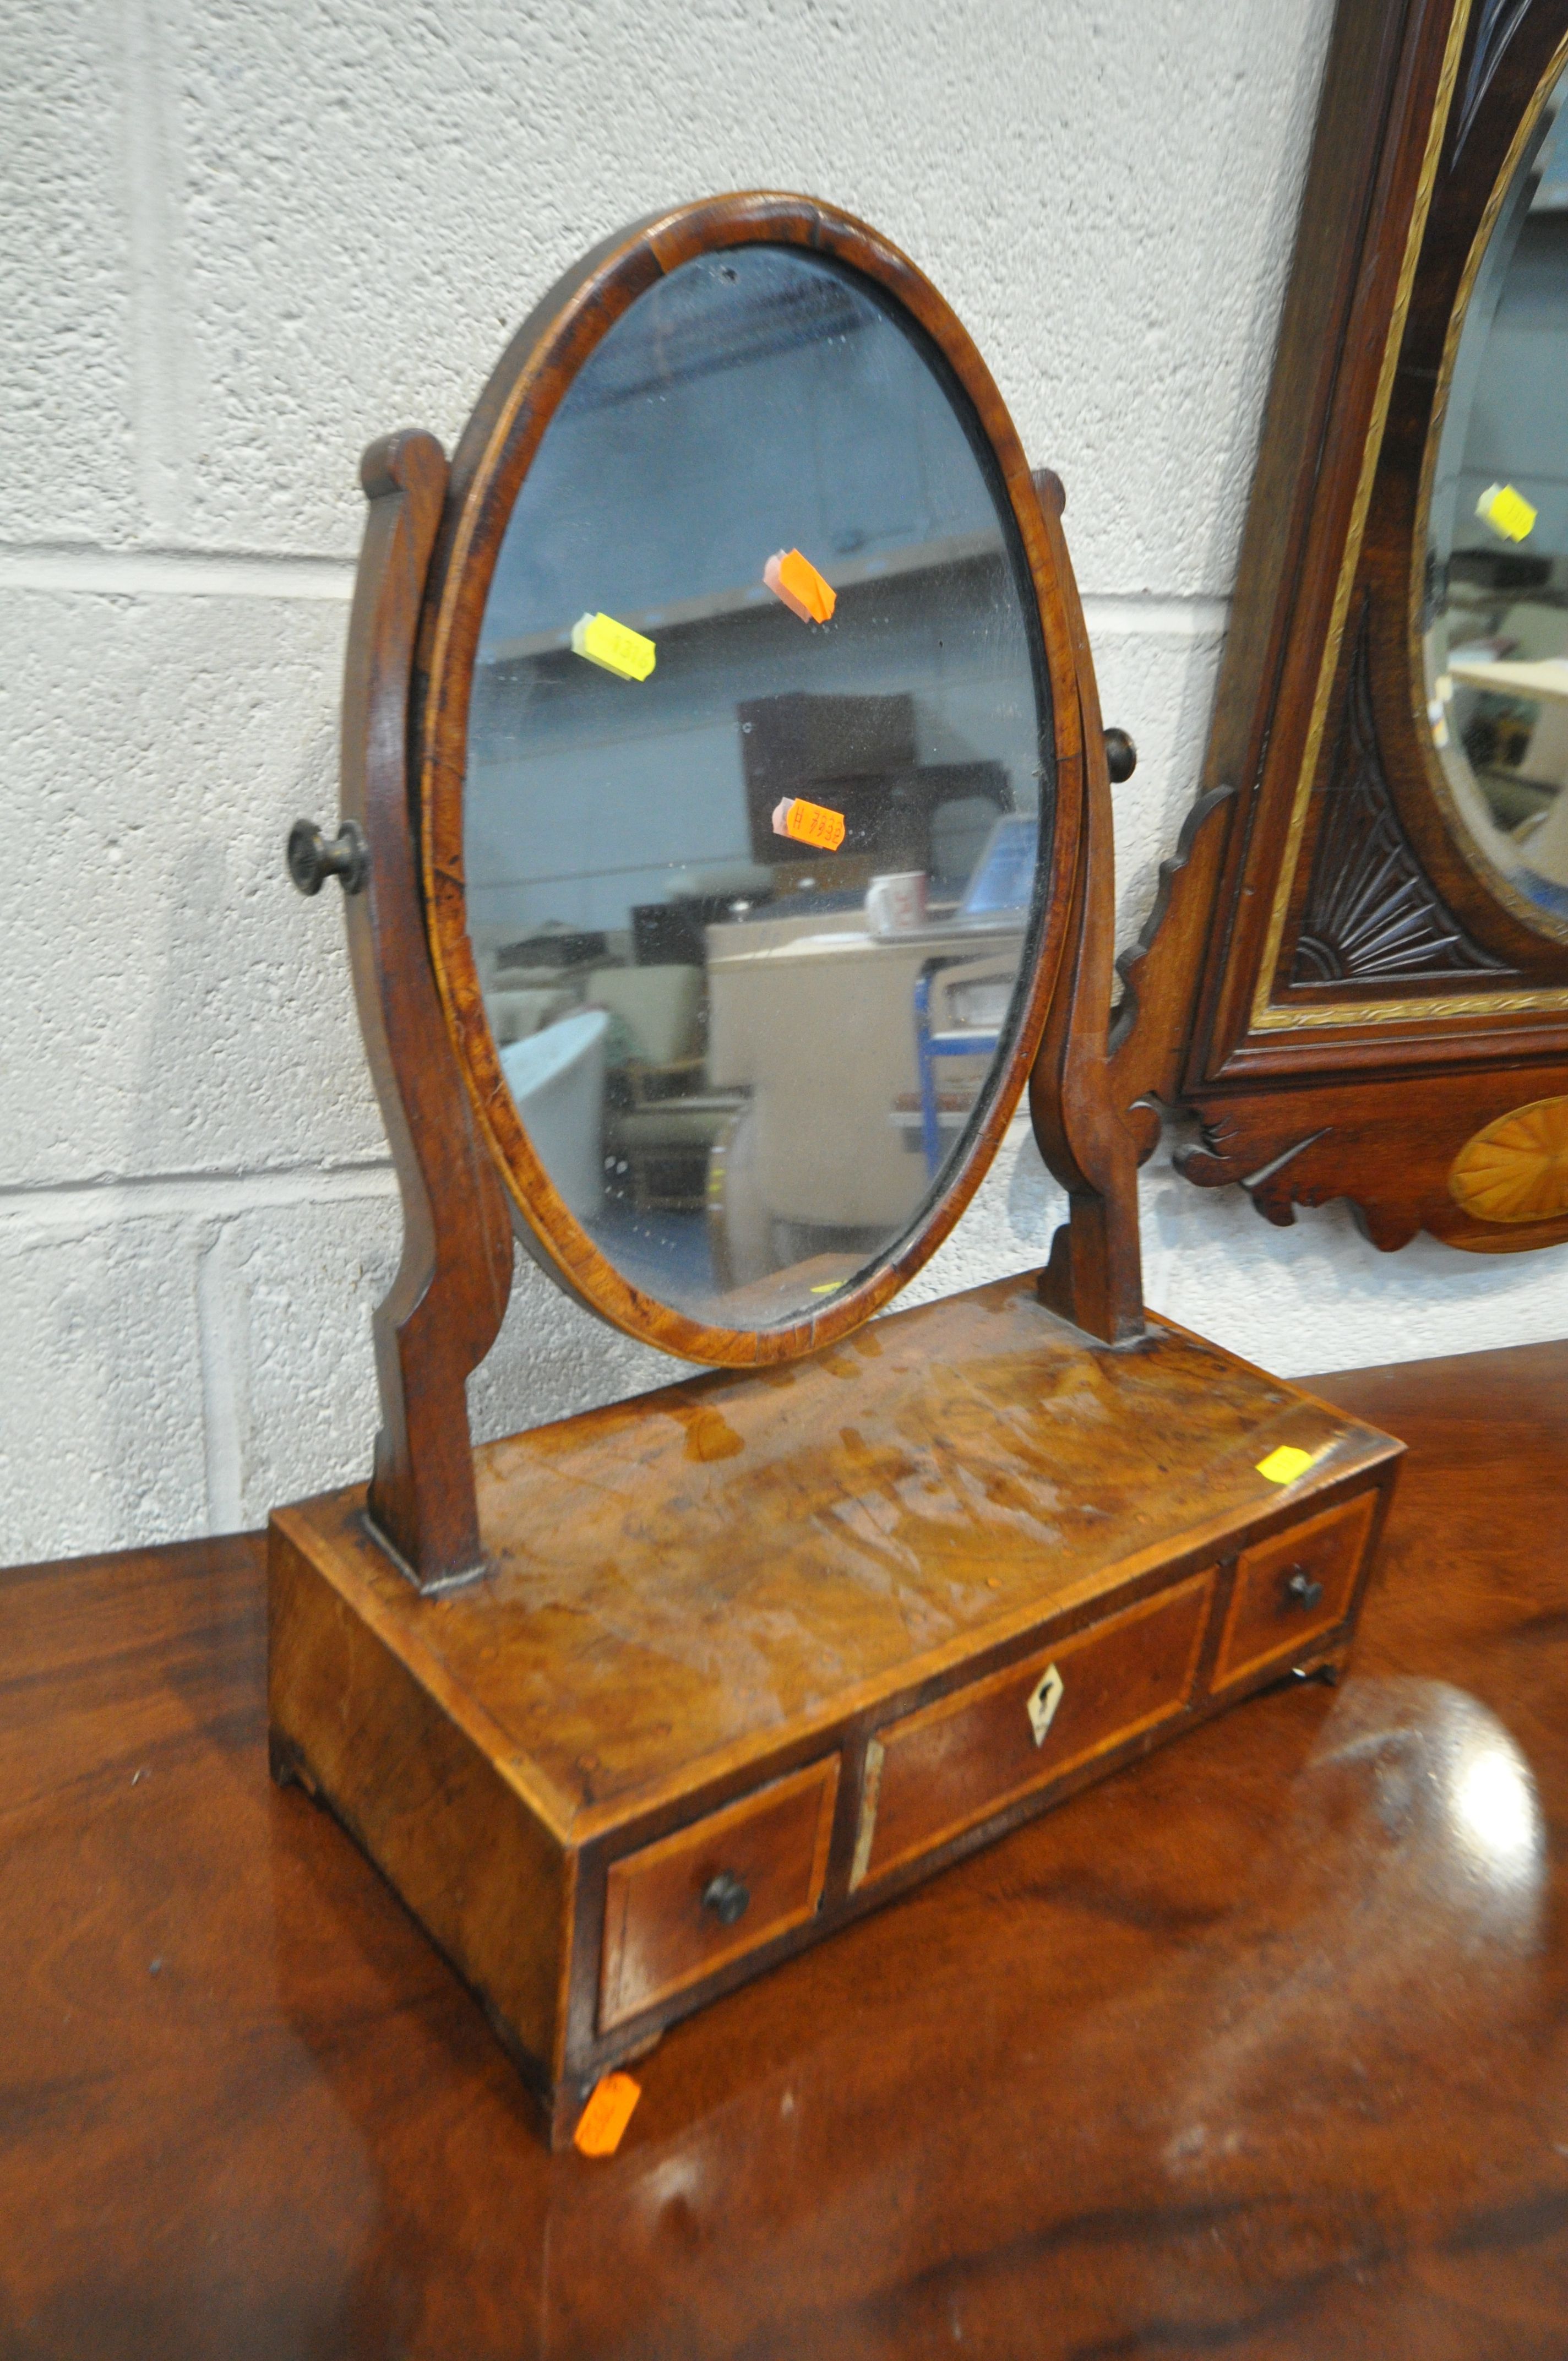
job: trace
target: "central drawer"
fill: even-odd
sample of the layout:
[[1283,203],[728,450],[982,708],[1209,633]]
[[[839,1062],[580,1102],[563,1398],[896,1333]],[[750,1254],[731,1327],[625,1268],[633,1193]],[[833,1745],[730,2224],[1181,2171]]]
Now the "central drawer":
[[1212,1568],[883,1728],[868,1746],[860,1826],[850,1882],[855,1888],[928,1852],[1083,1763],[1181,1713],[1191,1697],[1216,1577]]
[[598,2016],[600,2031],[608,2030],[811,1918],[821,1899],[838,1787],[839,1758],[835,1753],[614,1862],[608,1871]]

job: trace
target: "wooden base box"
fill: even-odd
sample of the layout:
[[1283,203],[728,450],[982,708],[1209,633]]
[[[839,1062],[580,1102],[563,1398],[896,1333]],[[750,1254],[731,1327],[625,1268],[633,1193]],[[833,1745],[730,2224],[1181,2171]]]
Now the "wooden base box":
[[[665,2026],[1080,1787],[1271,1682],[1337,1667],[1348,1647],[1401,1446],[1165,1323],[1133,1348],[1099,1345],[1042,1307],[1027,1277],[884,1318],[816,1357],[763,1372],[705,1378],[488,1446],[475,1455],[487,1574],[447,1593],[422,1596],[365,1529],[362,1488],[278,1511],[270,1531],[270,1703],[274,1773],[302,1780],[346,1826],[472,1988],[564,2140],[598,2075],[649,2047]],[[1282,1487],[1258,1471],[1280,1444],[1310,1455],[1306,1470]]]

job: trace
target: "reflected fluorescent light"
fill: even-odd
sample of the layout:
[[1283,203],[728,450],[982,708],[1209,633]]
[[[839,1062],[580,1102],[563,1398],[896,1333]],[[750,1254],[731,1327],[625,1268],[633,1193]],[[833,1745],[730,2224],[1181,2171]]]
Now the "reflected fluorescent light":
[[677,2202],[692,2208],[700,2202],[707,2176],[706,2150],[700,2142],[657,2159],[643,2174],[637,2198],[643,2210],[657,2214]]
[[1453,1816],[1475,1848],[1501,1868],[1519,1869],[1532,1863],[1540,1843],[1539,1818],[1532,1780],[1523,1760],[1513,1746],[1494,1741],[1477,1747],[1455,1777],[1453,1792]]

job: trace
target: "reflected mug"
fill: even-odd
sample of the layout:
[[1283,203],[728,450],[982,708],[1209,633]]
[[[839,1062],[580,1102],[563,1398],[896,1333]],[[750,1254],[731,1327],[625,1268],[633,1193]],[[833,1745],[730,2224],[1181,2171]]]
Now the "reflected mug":
[[924,871],[874,876],[869,884],[865,905],[868,925],[872,935],[886,937],[918,928],[926,918],[927,878]]

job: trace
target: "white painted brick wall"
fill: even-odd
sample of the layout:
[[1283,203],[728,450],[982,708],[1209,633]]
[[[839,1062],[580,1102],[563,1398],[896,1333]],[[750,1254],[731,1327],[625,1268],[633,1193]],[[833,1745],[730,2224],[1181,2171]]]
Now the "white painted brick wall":
[[[367,1315],[397,1257],[396,1202],[354,1024],[336,900],[302,904],[282,882],[281,839],[298,811],[331,816],[337,695],[365,441],[394,424],[425,423],[451,442],[510,326],[585,245],[652,204],[717,188],[769,182],[818,192],[872,218],[927,267],[979,337],[1034,456],[1061,469],[1109,716],[1134,730],[1144,759],[1118,802],[1123,919],[1133,931],[1189,799],[1204,734],[1327,25],[1329,0],[450,0],[437,12],[353,0],[83,0],[72,10],[12,12],[0,107],[9,208],[0,245],[6,354],[0,412],[0,805],[8,877],[0,1005],[0,1560],[146,1542],[257,1522],[272,1503],[365,1471],[375,1417]],[[1568,1333],[1568,1255],[1467,1258],[1428,1243],[1380,1258],[1335,1207],[1277,1234],[1237,1197],[1190,1190],[1159,1159],[1145,1178],[1150,1295],[1161,1307],[1286,1372]],[[672,1366],[598,1327],[524,1262],[503,1338],[472,1388],[477,1425],[490,1434],[656,1382]],[[916,1296],[1026,1264],[1043,1252],[1058,1204],[1020,1130]]]

